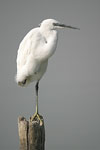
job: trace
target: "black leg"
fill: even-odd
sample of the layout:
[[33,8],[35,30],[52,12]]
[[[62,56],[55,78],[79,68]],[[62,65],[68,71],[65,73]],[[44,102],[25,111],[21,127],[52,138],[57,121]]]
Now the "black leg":
[[35,88],[36,90],[36,112],[38,115],[38,94],[39,84],[39,80],[36,84]]
[[38,96],[38,92],[39,86],[39,80],[36,84],[35,88],[36,90],[36,96]]

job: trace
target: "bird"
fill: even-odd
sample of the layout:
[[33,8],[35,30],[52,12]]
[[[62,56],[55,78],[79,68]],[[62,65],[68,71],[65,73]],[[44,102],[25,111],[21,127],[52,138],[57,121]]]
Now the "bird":
[[78,29],[79,31],[79,28],[70,26],[71,25],[66,25],[54,19],[46,19],[41,22],[38,27],[34,28],[26,34],[26,35],[21,42],[18,50],[16,62],[17,62],[17,68],[16,81],[18,85],[22,87],[26,87],[28,85],[33,82],[36,82],[35,88],[36,94],[36,109],[35,114],[31,117],[31,121],[32,121],[37,117],[41,123],[41,120],[38,108],[38,98],[39,82],[40,80],[43,76],[47,69],[48,63],[49,58],[55,53],[58,41],[58,29],[68,28],[73,29]]

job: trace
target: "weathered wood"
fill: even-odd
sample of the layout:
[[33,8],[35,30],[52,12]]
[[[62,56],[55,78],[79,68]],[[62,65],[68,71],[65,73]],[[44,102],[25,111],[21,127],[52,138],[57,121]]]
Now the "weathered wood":
[[27,139],[28,135],[28,123],[24,117],[19,117],[18,120],[18,128],[19,134],[20,146],[20,150],[28,150],[28,137]]
[[18,129],[19,133],[20,145],[20,150],[45,150],[45,134],[44,121],[42,116],[40,116],[42,121],[42,123],[41,125],[39,120],[36,117],[34,121],[29,120],[28,122],[24,117],[19,117],[18,120]]

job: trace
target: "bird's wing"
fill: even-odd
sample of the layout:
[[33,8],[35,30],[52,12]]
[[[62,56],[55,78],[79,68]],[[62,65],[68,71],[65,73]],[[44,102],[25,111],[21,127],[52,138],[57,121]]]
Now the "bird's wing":
[[39,28],[34,28],[36,29],[32,29],[24,38],[20,44],[18,51],[17,60],[17,72],[20,74],[22,72],[28,76],[30,74],[32,74],[37,71],[39,67],[39,63],[38,59],[35,59],[35,57],[37,54],[37,52],[42,46],[45,42],[44,36],[43,38],[39,31]]

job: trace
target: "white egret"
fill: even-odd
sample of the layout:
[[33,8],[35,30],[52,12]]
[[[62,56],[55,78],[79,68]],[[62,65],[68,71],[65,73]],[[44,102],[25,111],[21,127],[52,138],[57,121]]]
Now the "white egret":
[[48,63],[48,59],[53,55],[56,49],[57,45],[58,38],[58,34],[57,29],[60,28],[66,28],[75,29],[79,29],[79,28],[68,26],[57,21],[53,19],[49,19],[42,21],[42,22],[39,27],[32,29],[24,38],[20,44],[18,51],[17,60],[17,70],[16,81],[18,84],[19,85],[23,87],[27,86],[28,84],[34,81],[36,81],[36,88],[35,86],[36,92],[36,111],[32,118],[32,121],[36,116],[41,121],[38,110],[38,88],[39,82],[42,77],[46,71]]

